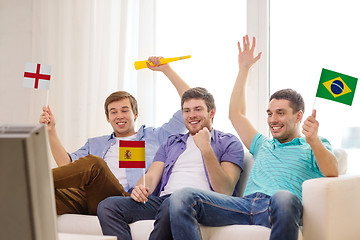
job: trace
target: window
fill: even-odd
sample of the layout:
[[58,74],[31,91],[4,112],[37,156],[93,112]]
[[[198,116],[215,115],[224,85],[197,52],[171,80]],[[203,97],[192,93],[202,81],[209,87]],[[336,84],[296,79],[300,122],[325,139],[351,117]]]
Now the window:
[[[233,0],[219,1],[199,0],[195,1],[189,0],[178,1],[156,0],[156,54],[166,57],[173,57],[187,55],[192,55],[192,58],[177,62],[171,63],[172,68],[192,87],[205,87],[214,95],[216,107],[216,114],[214,120],[214,127],[222,131],[227,132],[236,133],[228,118],[228,108],[231,92],[238,72],[237,57],[238,52],[237,47],[237,41],[242,41],[242,36],[246,34],[246,0]],[[180,108],[180,100],[175,89],[167,79],[162,74],[157,74],[156,85],[156,125],[160,125],[168,120],[172,113]]]
[[[340,147],[347,148],[342,139],[349,130],[360,126],[359,116],[360,112],[359,85],[351,107],[331,101],[317,98],[315,102],[315,96],[322,68],[328,69],[358,78],[360,74],[359,62],[360,50],[360,36],[357,29],[360,18],[358,11],[360,4],[356,1],[347,0],[339,1],[320,0],[316,1],[307,0],[301,1],[293,1],[279,0],[270,2],[270,93],[283,88],[293,88],[300,92],[305,100],[305,118],[310,115],[314,104],[317,111],[317,118],[320,124],[319,135],[325,137],[332,143],[333,147]],[[348,173],[360,173],[360,165],[355,156],[359,156],[360,148],[345,149],[348,153]],[[360,136],[353,137],[359,142]]]

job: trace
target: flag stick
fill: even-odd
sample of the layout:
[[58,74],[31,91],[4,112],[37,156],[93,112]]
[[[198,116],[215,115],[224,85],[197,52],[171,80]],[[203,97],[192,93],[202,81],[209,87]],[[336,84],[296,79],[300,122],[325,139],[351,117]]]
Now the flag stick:
[[[143,182],[144,188],[146,188],[145,185],[145,168],[143,168]],[[146,203],[144,200],[144,205]]]
[[46,105],[44,106],[48,106],[49,98],[49,89],[47,89],[46,100]]
[[145,188],[145,168],[143,168],[143,184]]
[[316,98],[316,96],[313,104],[313,109],[312,107],[313,111],[315,108]]

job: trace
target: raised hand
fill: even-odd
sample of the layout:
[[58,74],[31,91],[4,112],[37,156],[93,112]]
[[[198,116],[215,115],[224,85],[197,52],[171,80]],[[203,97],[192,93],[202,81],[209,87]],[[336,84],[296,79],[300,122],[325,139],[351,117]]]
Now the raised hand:
[[318,133],[319,123],[316,119],[316,112],[315,108],[312,112],[312,115],[307,118],[304,123],[302,128],[303,128],[302,132],[305,136],[306,141],[310,144],[312,142],[313,142],[318,139]]
[[163,72],[164,70],[169,68],[169,64],[164,64],[160,65],[160,59],[164,58],[162,57],[160,57],[152,56],[148,58],[148,61],[152,63],[155,66],[152,66],[148,63],[146,63],[148,68],[154,71],[161,71]]
[[48,127],[49,132],[55,128],[56,121],[55,123],[55,117],[51,110],[49,106],[45,107],[42,108],[43,112],[40,116],[39,123],[44,124],[46,124]]
[[239,68],[243,68],[250,69],[251,66],[260,59],[262,52],[260,52],[255,58],[254,56],[254,52],[256,44],[256,40],[254,36],[253,39],[253,43],[251,47],[250,41],[248,35],[247,35],[243,37],[243,50],[241,47],[240,42],[238,42],[238,47],[239,51],[238,60]]

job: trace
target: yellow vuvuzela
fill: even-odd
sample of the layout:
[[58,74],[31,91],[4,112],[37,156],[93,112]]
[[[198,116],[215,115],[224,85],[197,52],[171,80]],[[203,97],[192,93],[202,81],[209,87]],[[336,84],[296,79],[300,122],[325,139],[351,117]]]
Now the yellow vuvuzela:
[[[187,55],[187,56],[176,57],[170,58],[166,58],[160,59],[160,65],[175,61],[186,59],[191,57],[191,55]],[[155,66],[147,60],[143,60],[145,61],[135,61],[134,65],[136,70],[143,69],[143,68],[147,68],[146,62],[150,64],[151,66]]]

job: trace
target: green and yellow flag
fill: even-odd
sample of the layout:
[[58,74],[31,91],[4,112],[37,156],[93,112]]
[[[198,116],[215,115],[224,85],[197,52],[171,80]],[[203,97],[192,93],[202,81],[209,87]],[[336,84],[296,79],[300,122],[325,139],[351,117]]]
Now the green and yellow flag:
[[353,77],[336,72],[329,70],[323,68],[322,71],[317,91],[316,97],[322,98],[330,100],[349,105],[351,106],[353,101],[354,96],[357,82],[358,79]]

